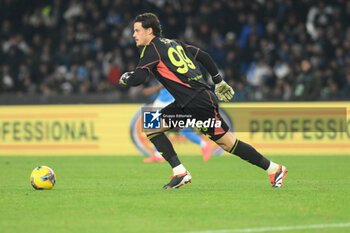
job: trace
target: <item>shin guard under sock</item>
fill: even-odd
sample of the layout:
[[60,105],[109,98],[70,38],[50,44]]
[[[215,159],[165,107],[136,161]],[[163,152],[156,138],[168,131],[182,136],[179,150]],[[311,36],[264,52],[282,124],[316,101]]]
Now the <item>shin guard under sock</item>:
[[267,170],[270,164],[270,161],[263,156],[258,152],[251,146],[250,145],[236,139],[236,141],[233,147],[230,152],[232,154],[236,155],[252,164],[253,164],[265,170]]
[[153,133],[148,135],[147,134],[148,139],[152,142],[157,149],[159,153],[163,156],[164,159],[168,161],[172,168],[173,168],[181,164],[173,147],[170,141],[164,133]]

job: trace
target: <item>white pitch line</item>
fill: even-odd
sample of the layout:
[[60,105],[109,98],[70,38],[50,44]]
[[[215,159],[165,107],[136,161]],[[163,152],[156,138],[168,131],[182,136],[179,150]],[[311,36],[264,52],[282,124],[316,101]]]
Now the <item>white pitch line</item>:
[[278,231],[299,230],[316,229],[337,228],[343,228],[350,227],[350,222],[346,223],[326,224],[309,225],[295,226],[287,226],[271,227],[253,228],[233,229],[212,230],[201,231],[183,232],[181,233],[236,233],[265,232]]

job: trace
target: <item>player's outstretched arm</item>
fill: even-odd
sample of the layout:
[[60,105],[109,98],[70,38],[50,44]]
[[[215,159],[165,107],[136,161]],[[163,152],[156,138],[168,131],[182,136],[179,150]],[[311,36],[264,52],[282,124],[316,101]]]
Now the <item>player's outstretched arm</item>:
[[119,84],[125,86],[135,86],[139,85],[145,81],[148,75],[148,71],[147,71],[143,69],[136,69],[135,71],[127,72],[124,73],[121,77],[119,81]]
[[200,49],[195,47],[189,46],[188,49],[192,54],[196,60],[200,62],[206,69],[212,77],[213,82],[215,83],[215,93],[219,100],[227,102],[231,100],[234,94],[233,88],[229,86],[222,78],[215,63],[209,54],[204,51]]

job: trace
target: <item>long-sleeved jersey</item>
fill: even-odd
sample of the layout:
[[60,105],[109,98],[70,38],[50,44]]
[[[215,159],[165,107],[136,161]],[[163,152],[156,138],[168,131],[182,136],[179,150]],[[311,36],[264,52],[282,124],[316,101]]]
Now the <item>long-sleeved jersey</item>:
[[178,41],[159,37],[155,37],[150,43],[142,49],[140,60],[134,74],[128,79],[128,85],[137,85],[143,82],[147,76],[147,71],[155,77],[173,96],[181,108],[188,103],[201,91],[209,88],[205,83],[197,61],[201,62],[212,76],[218,75],[218,71],[216,66],[209,55],[198,48],[188,45],[186,45]]

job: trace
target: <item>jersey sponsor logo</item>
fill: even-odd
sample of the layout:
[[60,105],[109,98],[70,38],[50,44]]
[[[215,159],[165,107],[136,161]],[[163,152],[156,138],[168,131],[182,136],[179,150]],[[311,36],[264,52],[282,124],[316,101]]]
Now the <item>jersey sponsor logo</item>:
[[198,81],[202,79],[204,77],[202,75],[198,75],[195,77],[186,79],[189,81],[194,81],[192,80],[197,81]]

